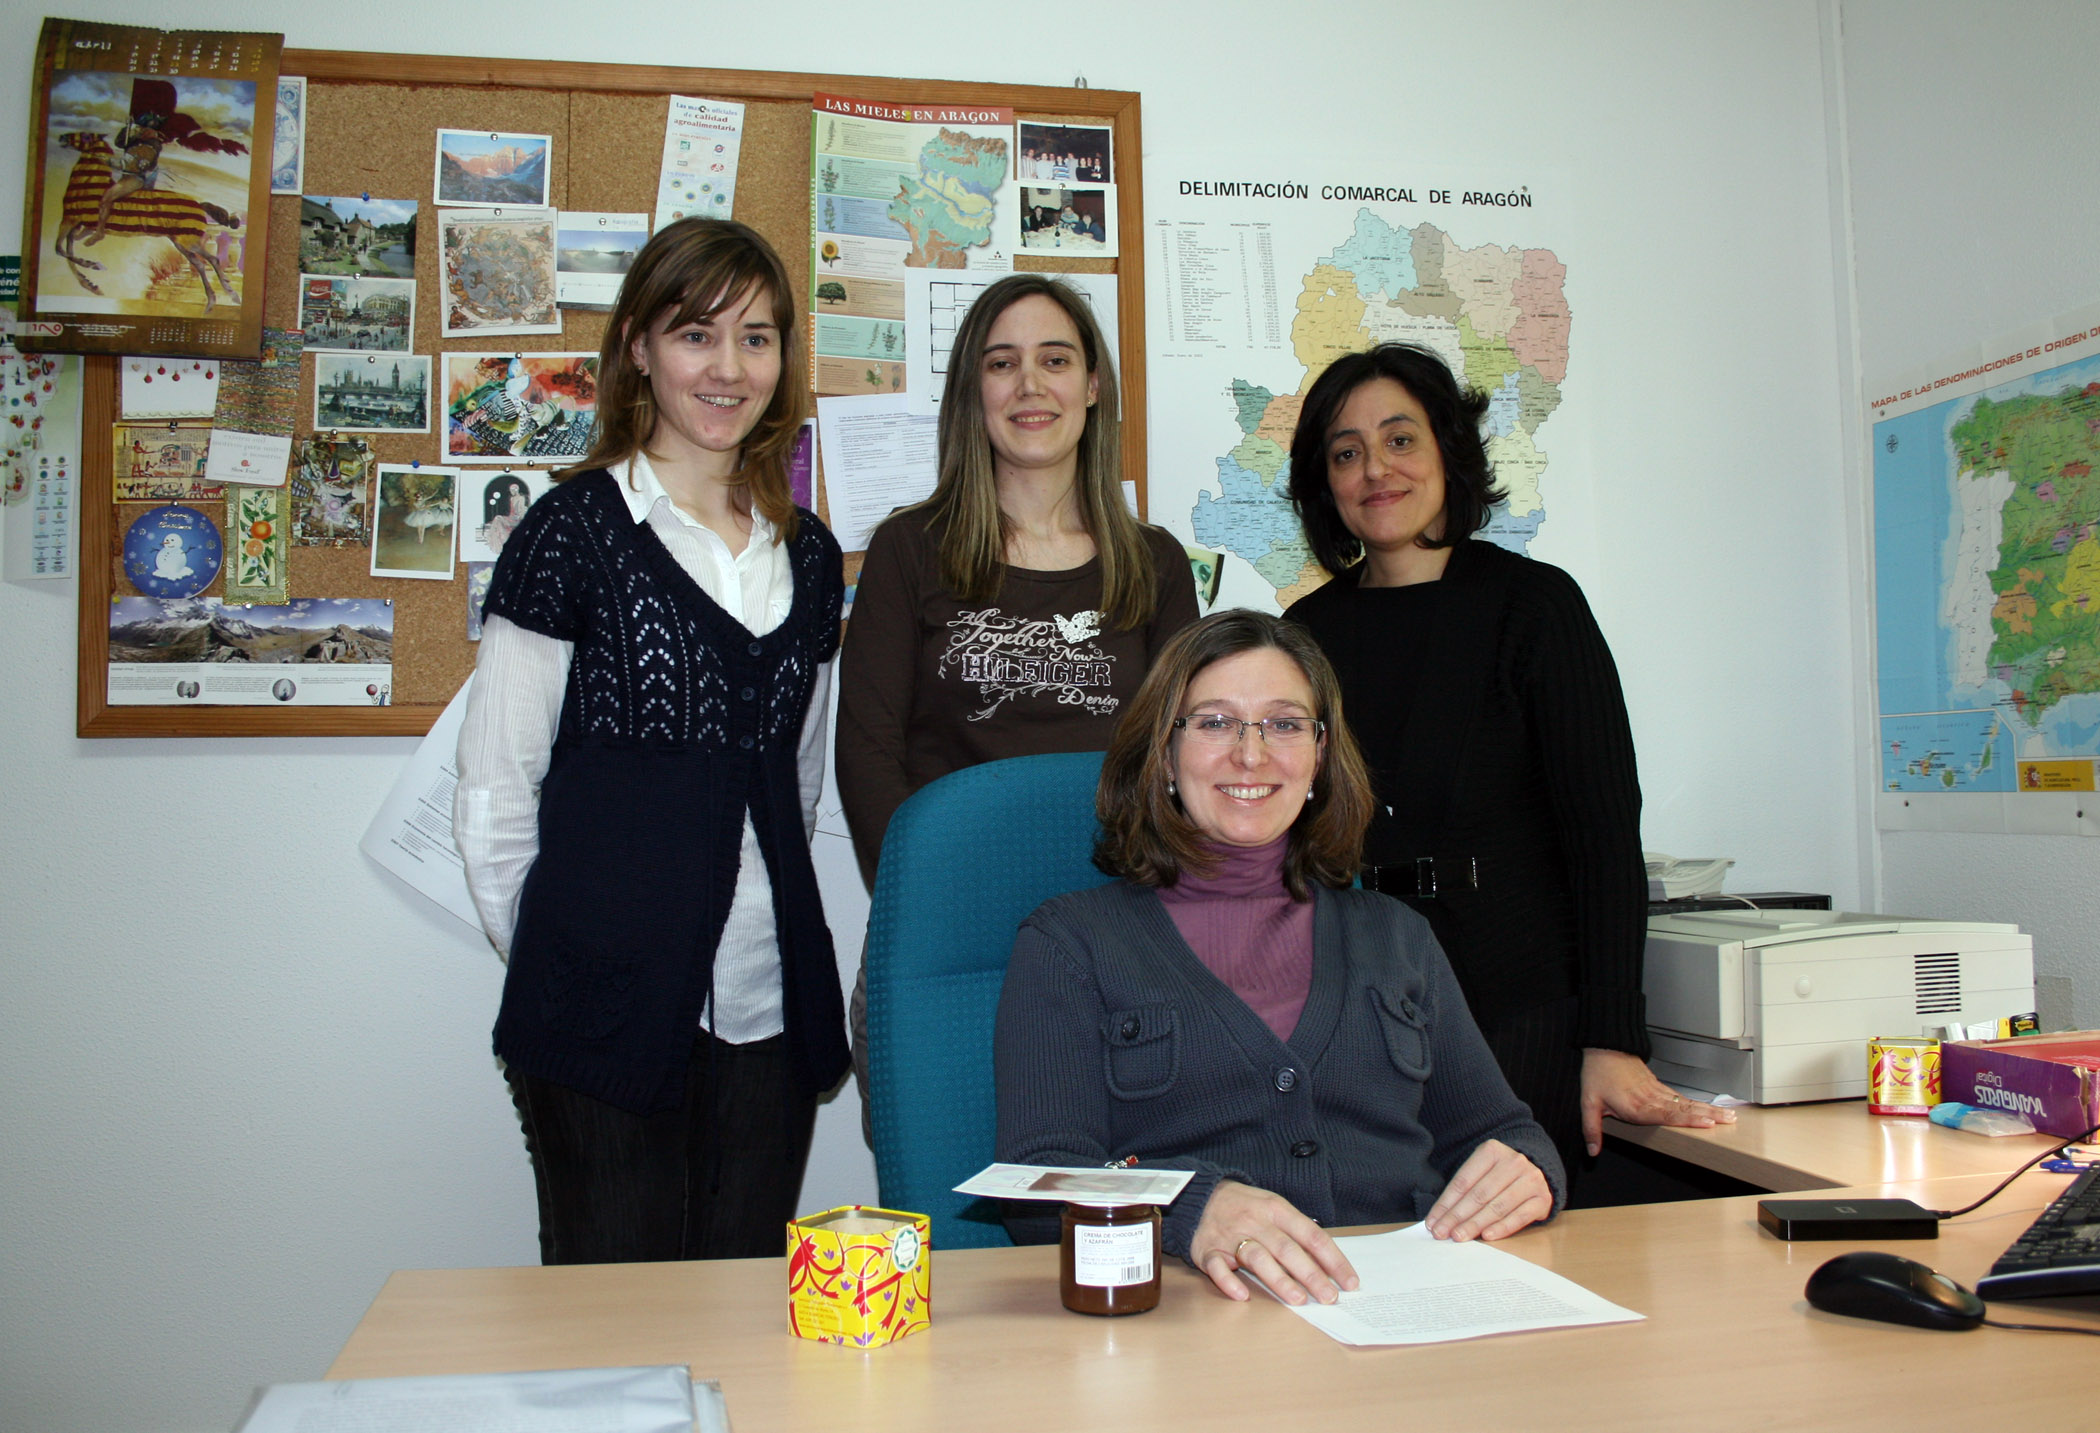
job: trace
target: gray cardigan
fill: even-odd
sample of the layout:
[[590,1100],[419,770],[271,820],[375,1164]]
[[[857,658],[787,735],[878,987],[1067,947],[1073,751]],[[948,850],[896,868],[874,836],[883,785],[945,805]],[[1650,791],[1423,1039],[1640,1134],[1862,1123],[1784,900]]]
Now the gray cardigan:
[[[1395,899],[1364,891],[1315,888],[1314,978],[1291,1040],[1282,1041],[1188,948],[1154,890],[1121,882],[1053,898],[1022,924],[1007,972],[996,1024],[997,1158],[1009,1162],[1090,1167],[1135,1156],[1141,1166],[1195,1170],[1197,1176],[1165,1212],[1163,1247],[1184,1258],[1216,1181],[1228,1177],[1277,1193],[1325,1227],[1423,1218],[1450,1177],[1481,1142],[1494,1137],[1526,1155],[1548,1176],[1558,1209],[1566,1196],[1563,1167],[1550,1141],[1509,1087],[1479,1033],[1439,945],[1420,916]],[[1055,1239],[1057,1218],[1039,1205],[1012,1211],[1008,1226],[1020,1243]]]

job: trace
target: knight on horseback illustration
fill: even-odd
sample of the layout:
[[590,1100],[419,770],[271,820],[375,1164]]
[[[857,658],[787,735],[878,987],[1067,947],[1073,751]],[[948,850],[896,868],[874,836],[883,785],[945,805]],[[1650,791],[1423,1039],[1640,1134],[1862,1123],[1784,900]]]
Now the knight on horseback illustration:
[[159,186],[162,152],[169,143],[197,153],[246,154],[248,145],[209,133],[190,115],[180,112],[175,84],[165,79],[133,78],[127,123],[110,139],[90,130],[68,131],[57,142],[77,152],[62,204],[62,220],[53,247],[90,294],[103,292],[87,275],[105,266],[77,252],[82,244],[91,248],[109,234],[165,237],[195,272],[203,290],[206,313],[216,305],[211,280],[214,275],[228,300],[237,296],[221,262],[204,244],[206,223],[226,229],[239,229],[241,219],[223,208]]

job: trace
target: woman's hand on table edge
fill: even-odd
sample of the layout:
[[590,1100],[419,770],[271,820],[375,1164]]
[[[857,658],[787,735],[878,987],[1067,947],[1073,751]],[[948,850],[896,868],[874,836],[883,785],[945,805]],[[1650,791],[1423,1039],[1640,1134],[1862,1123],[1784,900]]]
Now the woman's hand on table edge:
[[1214,1188],[1190,1244],[1189,1258],[1227,1297],[1243,1301],[1250,1297],[1248,1285],[1236,1273],[1245,1267],[1286,1304],[1303,1304],[1308,1298],[1331,1305],[1341,1292],[1357,1288],[1357,1275],[1332,1238],[1312,1220],[1279,1195],[1237,1181],[1221,1180]]
[[1593,1158],[1601,1151],[1603,1115],[1609,1114],[1625,1123],[1703,1128],[1736,1122],[1735,1111],[1682,1097],[1660,1081],[1640,1057],[1620,1051],[1587,1047],[1584,1052],[1581,1080],[1580,1112],[1585,1148]]
[[1553,1191],[1543,1172],[1524,1155],[1498,1140],[1488,1139],[1479,1145],[1455,1173],[1424,1220],[1435,1238],[1462,1242],[1477,1238],[1493,1241],[1504,1238],[1553,1213]]

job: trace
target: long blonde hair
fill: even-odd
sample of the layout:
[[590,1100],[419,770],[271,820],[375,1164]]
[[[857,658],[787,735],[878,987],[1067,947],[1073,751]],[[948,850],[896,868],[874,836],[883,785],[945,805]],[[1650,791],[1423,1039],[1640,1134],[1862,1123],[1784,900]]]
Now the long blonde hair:
[[658,422],[652,388],[631,354],[632,342],[661,320],[670,328],[701,321],[733,306],[755,289],[767,292],[781,347],[781,375],[770,402],[742,446],[739,469],[731,481],[748,489],[752,506],[774,526],[782,543],[792,540],[798,523],[788,475],[788,457],[807,412],[807,382],[802,366],[792,287],[781,260],[763,237],[741,222],[692,217],[664,227],[643,246],[624,280],[607,325],[598,363],[598,431],[589,455],[576,467],[556,474],[557,481],[600,466],[614,470],[648,446]]
[[1102,577],[1102,608],[1112,625],[1128,630],[1151,619],[1156,601],[1156,572],[1142,528],[1125,505],[1121,483],[1121,435],[1116,368],[1087,302],[1069,287],[1042,273],[1015,273],[990,285],[969,309],[951,351],[940,415],[938,475],[934,494],[912,510],[924,512],[937,539],[943,583],[966,602],[987,602],[1001,591],[1007,568],[1005,556],[1013,525],[999,505],[991,441],[982,398],[983,361],[990,331],[1003,312],[1022,299],[1042,295],[1059,305],[1078,331],[1088,372],[1097,378],[1097,398],[1088,413],[1077,451],[1076,499],[1080,517],[1095,544]]

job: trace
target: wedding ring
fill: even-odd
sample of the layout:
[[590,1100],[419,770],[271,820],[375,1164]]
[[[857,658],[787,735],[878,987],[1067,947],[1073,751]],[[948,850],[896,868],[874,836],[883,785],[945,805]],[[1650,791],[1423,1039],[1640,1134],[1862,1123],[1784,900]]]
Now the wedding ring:
[[1235,1264],[1244,1267],[1244,1261],[1242,1257],[1242,1252],[1248,1243],[1255,1242],[1251,1237],[1241,1239],[1235,1246]]

